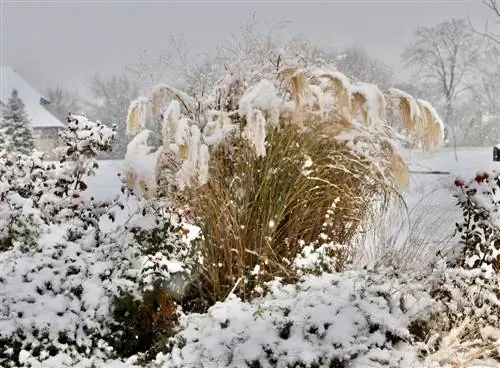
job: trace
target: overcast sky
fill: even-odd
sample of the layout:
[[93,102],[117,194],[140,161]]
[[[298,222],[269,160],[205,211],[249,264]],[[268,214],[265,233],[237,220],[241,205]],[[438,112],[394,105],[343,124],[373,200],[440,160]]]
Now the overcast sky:
[[173,33],[183,36],[189,45],[197,48],[212,47],[240,28],[249,18],[252,13],[267,18],[283,18],[290,22],[289,28],[291,32],[302,34],[317,42],[333,42],[334,46],[355,45],[364,48],[372,55],[394,66],[401,73],[400,55],[405,45],[411,41],[414,28],[423,25],[432,25],[447,18],[469,16],[477,26],[483,26],[490,13],[480,0],[430,1],[421,0],[377,1],[373,0],[357,1],[190,1],[167,1],[55,0],[51,1],[37,0],[0,0],[1,64],[13,67],[31,83],[42,90],[49,86],[60,84],[70,88],[81,88],[90,73],[98,71],[105,73],[121,70],[124,66],[137,61],[143,49],[154,55],[164,48],[167,35]]

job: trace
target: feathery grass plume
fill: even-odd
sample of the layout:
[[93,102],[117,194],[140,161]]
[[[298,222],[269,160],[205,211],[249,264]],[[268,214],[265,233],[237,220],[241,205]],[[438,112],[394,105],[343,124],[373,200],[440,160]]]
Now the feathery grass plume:
[[154,199],[157,195],[157,188],[156,184],[157,180],[155,169],[162,150],[148,145],[148,139],[153,132],[145,129],[136,135],[127,146],[127,152],[125,156],[124,165],[125,184],[139,196],[143,196],[149,199]]
[[371,161],[374,163],[372,170],[381,176],[386,178],[386,182],[398,189],[401,192],[407,187],[409,179],[407,165],[394,143],[395,139],[390,129],[386,129],[379,131],[352,123],[344,119],[338,119],[338,122],[332,126],[332,135],[340,142],[344,142],[351,151],[359,156]]
[[351,107],[350,116],[354,116],[354,117],[358,116],[361,117],[362,121],[365,125],[365,126],[369,126],[368,113],[366,109],[366,104],[367,100],[366,98],[362,93],[358,92],[352,92],[351,95]]
[[[246,121],[246,125],[243,132],[243,137],[249,140],[253,144],[258,156],[266,156],[265,140],[267,133],[267,125],[279,126],[279,112],[278,108],[281,101],[278,97],[273,83],[264,79],[244,93],[239,102],[239,111],[240,115],[245,116]],[[265,114],[272,118],[271,122],[266,120]]]
[[422,148],[427,151],[431,150],[436,147],[443,143],[444,137],[444,127],[443,123],[441,119],[434,108],[426,101],[421,99],[417,99],[417,103],[421,112],[420,120],[422,125],[422,129],[420,133],[422,145]]
[[353,117],[360,116],[366,127],[373,127],[376,122],[385,120],[385,110],[386,106],[385,99],[381,90],[376,85],[365,83],[356,83],[351,86],[351,116]]
[[162,127],[162,138],[163,144],[166,150],[170,150],[170,145],[174,143],[174,137],[176,130],[178,122],[181,116],[181,110],[180,105],[178,101],[171,101],[168,105],[163,114]]
[[293,101],[294,101],[296,110],[300,110],[310,103],[313,96],[310,87],[309,83],[304,71],[294,68],[285,68],[279,72],[279,75],[289,81],[289,92]]
[[150,110],[150,104],[147,98],[142,97],[137,99],[130,104],[127,115],[126,123],[127,127],[126,132],[130,135],[138,134],[140,132],[145,129]]
[[394,180],[398,187],[399,191],[403,191],[404,189],[408,187],[409,181],[409,175],[406,163],[400,154],[396,150],[393,146],[389,146],[391,147],[387,149],[387,155],[389,159],[389,166],[393,176]]
[[346,76],[339,72],[323,72],[318,73],[317,77],[324,80],[321,85],[325,91],[330,93],[334,96],[335,100],[335,110],[341,114],[345,116],[350,116],[351,108],[351,92],[350,90],[351,84],[350,80]]
[[399,89],[395,88],[389,88],[387,92],[389,100],[394,100],[397,102],[398,106],[399,117],[402,121],[404,126],[409,133],[414,132],[421,132],[421,127],[417,126],[420,120],[420,109],[418,104],[414,98],[407,93]]
[[195,99],[184,92],[168,85],[163,84],[157,86],[152,90],[150,95],[149,100],[152,106],[153,115],[157,116],[161,114],[171,101],[178,101],[180,105],[182,112],[188,116],[193,117],[197,105]]

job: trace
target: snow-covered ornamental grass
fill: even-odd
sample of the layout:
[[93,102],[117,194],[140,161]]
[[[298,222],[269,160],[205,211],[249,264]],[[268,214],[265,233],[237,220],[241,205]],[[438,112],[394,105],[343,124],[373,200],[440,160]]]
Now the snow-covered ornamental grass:
[[[126,159],[126,174],[130,186],[150,198],[163,199],[175,206],[187,206],[192,220],[201,226],[204,239],[201,251],[204,263],[197,273],[201,285],[200,292],[211,303],[223,299],[232,291],[245,298],[260,295],[262,283],[279,276],[291,281],[296,279],[293,263],[305,246],[326,250],[335,263],[328,265],[331,270],[342,270],[350,258],[350,242],[360,225],[368,221],[399,189],[404,188],[408,180],[405,162],[399,154],[398,141],[401,137],[393,128],[399,120],[407,132],[415,132],[421,137],[423,146],[430,149],[440,144],[443,134],[442,123],[433,109],[424,101],[416,100],[401,91],[393,89],[382,91],[375,85],[352,81],[337,71],[328,69],[288,67],[279,60],[274,69],[228,74],[212,87],[213,92],[197,98],[165,85],[157,86],[148,97],[139,98],[131,104],[128,116],[128,133],[138,133],[130,144]],[[393,120],[386,120],[388,104]],[[148,140],[160,141],[161,145],[148,144]]]

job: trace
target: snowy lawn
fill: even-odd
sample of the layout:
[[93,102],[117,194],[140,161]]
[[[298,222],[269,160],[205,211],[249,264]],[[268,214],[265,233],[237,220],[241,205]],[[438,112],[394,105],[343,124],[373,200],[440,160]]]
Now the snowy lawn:
[[435,244],[436,249],[443,249],[449,241],[455,230],[455,223],[460,220],[461,212],[457,206],[457,200],[453,197],[454,183],[455,179],[462,178],[467,181],[473,179],[477,172],[496,170],[500,169],[500,163],[493,161],[492,147],[458,147],[457,152],[457,161],[455,157],[455,151],[451,148],[446,148],[434,153],[425,153],[414,151],[406,153],[411,171],[432,171],[447,172],[451,174],[426,174],[414,173],[410,175],[409,187],[404,196],[410,215],[410,221],[414,226],[418,226],[426,234],[420,234],[423,238]]
[[415,207],[419,201],[439,207],[444,206],[448,208],[455,204],[454,198],[449,196],[455,177],[462,177],[469,179],[473,178],[478,171],[491,170],[500,169],[500,162],[493,162],[492,147],[462,147],[457,149],[457,160],[455,160],[455,154],[453,149],[447,148],[434,153],[425,153],[414,151],[408,153],[408,158],[410,165],[410,169],[416,171],[441,171],[450,172],[450,175],[441,175],[411,174],[410,183],[407,194],[405,198],[410,208]]

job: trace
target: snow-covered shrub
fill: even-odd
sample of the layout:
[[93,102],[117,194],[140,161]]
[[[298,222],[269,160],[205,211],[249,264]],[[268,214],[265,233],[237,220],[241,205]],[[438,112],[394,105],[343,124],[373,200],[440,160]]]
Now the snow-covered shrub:
[[[133,290],[135,285],[126,279],[127,264],[122,246],[100,228],[100,220],[105,216],[113,217],[113,202],[98,202],[86,195],[86,177],[93,174],[98,167],[95,157],[99,151],[109,149],[115,132],[99,123],[90,122],[84,116],[69,116],[67,129],[60,134],[66,145],[60,163],[45,162],[37,156],[30,157],[7,155],[1,156],[2,176],[1,200],[3,221],[1,227],[4,243],[9,243],[9,249],[4,248],[0,256],[0,350],[0,364],[7,367],[17,365],[26,352],[41,360],[65,351],[69,356],[88,355],[95,348],[104,346],[101,341],[108,332],[113,295],[117,295],[122,290]],[[11,213],[5,208],[13,208]]]
[[136,192],[124,185],[122,189],[129,204],[135,202],[137,206],[136,213],[130,217],[124,227],[120,241],[131,253],[128,258],[133,261],[132,267],[135,271],[133,280],[137,289],[122,293],[114,298],[112,332],[106,340],[122,358],[135,354],[141,354],[145,360],[166,349],[164,343],[176,330],[179,312],[205,311],[207,307],[198,303],[195,296],[190,290],[195,287],[194,276],[201,262],[199,251],[196,245],[201,236],[198,228],[188,223],[183,211],[173,209],[160,202],[149,201],[137,197]]
[[96,241],[94,231],[90,231],[77,241],[64,240],[68,227],[42,235],[38,242],[38,250],[22,254],[16,250],[3,253],[0,263],[0,344],[3,348],[0,352],[0,362],[2,366],[10,366],[18,361],[21,350],[29,351],[31,355],[43,360],[60,352],[65,352],[75,357],[89,355],[100,345],[108,330],[106,326],[112,321],[109,314],[112,304],[112,296],[122,288],[133,288],[126,279],[117,279],[117,275],[122,273],[114,269],[121,261],[120,246],[104,241]]
[[168,293],[159,288],[142,292],[139,299],[132,293],[123,293],[114,299],[112,313],[113,320],[110,328],[111,332],[107,335],[105,340],[114,350],[117,357],[126,358],[135,355],[140,355],[144,361],[149,360],[159,352],[165,351],[168,340],[177,331],[179,310],[177,304]]
[[185,316],[181,322],[182,330],[175,338],[171,352],[157,357],[155,366],[168,367],[293,367],[301,366],[316,367],[418,367],[417,349],[411,347],[412,339],[410,329],[413,322],[423,318],[433,310],[434,304],[423,283],[408,279],[389,270],[380,269],[376,271],[347,271],[342,273],[304,276],[296,285],[286,285],[276,280],[266,285],[269,291],[265,297],[255,299],[251,302],[244,302],[234,296],[212,306],[206,314]]
[[[281,57],[273,68],[257,66],[246,74],[236,65],[202,97],[194,97],[166,85],[155,87],[150,95],[132,102],[128,116],[129,133],[138,133],[128,147],[149,160],[147,165],[130,165],[126,173],[129,185],[137,190],[148,185],[147,197],[168,199],[176,205],[187,204],[204,235],[202,251],[204,260],[200,278],[211,302],[223,299],[235,287],[240,296],[248,297],[264,282],[278,276],[295,280],[295,271],[289,267],[305,245],[312,245],[323,232],[324,216],[338,197],[339,202],[332,216],[328,236],[333,244],[339,244],[336,260],[345,259],[334,269],[341,269],[345,263],[348,244],[358,228],[373,212],[374,202],[383,203],[395,192],[394,187],[404,187],[408,179],[405,163],[398,151],[398,136],[385,120],[386,104],[400,106],[402,95],[381,91],[377,86],[352,81],[337,71],[314,67],[300,68],[293,62],[286,64]],[[424,101],[417,101],[405,94],[404,100],[416,107],[413,111],[401,111],[412,123],[412,131],[420,135],[425,147],[432,148],[442,141],[442,123],[433,109]],[[161,147],[149,147],[147,138],[153,136],[161,138]],[[159,122],[159,128],[154,133],[151,122]],[[302,167],[309,160],[313,163],[311,168]]]
[[16,154],[10,154],[3,150],[0,154],[0,181],[1,185],[0,204],[0,251],[4,251],[16,246],[27,249],[36,244],[38,236],[45,226],[44,215],[38,208],[39,198],[43,192],[43,188],[37,185],[38,179],[43,176],[45,172],[43,163],[39,155],[27,156]]
[[186,222],[185,217],[181,211],[174,211],[169,208],[156,207],[149,205],[143,209],[140,215],[130,219],[126,227],[131,236],[136,248],[145,259],[141,271],[141,283],[144,289],[152,289],[157,287],[166,288],[172,274],[183,273],[188,275],[194,272],[201,260],[195,242],[200,238],[199,230]]
[[500,178],[498,172],[490,173],[478,173],[474,179],[468,182],[461,179],[455,180],[456,197],[464,219],[456,224],[456,231],[460,238],[457,251],[449,254],[448,268],[438,273],[430,293],[436,301],[437,311],[428,318],[426,325],[428,331],[425,351],[429,354],[427,360],[433,363],[475,365],[478,359],[492,359],[499,363],[500,343],[499,335],[500,329],[500,256],[499,208]]
[[500,361],[500,300],[498,292],[499,284],[498,277],[488,278],[480,268],[466,269],[462,267],[445,267],[429,277],[429,285],[427,289],[435,302],[434,310],[416,323],[413,331],[416,338],[416,344],[425,360],[424,367],[450,367],[454,366],[469,367],[497,366]]
[[470,324],[467,328],[467,332],[472,335],[477,332],[482,328],[488,326],[500,328],[500,303],[499,282],[498,277],[488,277],[481,269],[474,269],[470,270],[458,267],[456,268],[450,268],[441,274],[441,278],[438,283],[438,287],[433,288],[432,294],[435,299],[441,301],[443,306],[439,319],[439,328],[445,331],[450,330],[458,325],[466,318],[470,319]]
[[110,149],[115,132],[99,123],[90,122],[84,116],[69,116],[67,128],[59,134],[65,145],[60,164],[45,162],[42,155],[36,153],[32,156],[9,153],[3,150],[0,154],[0,173],[1,189],[0,200],[1,242],[0,250],[8,249],[16,245],[25,250],[36,244],[38,235],[47,230],[48,226],[65,222],[72,218],[72,226],[67,229],[67,239],[74,240],[82,235],[82,231],[90,227],[97,229],[96,236],[100,235],[97,224],[100,217],[108,211],[109,204],[96,202],[91,198],[81,197],[87,188],[84,177],[93,174],[98,167],[96,156],[98,152]]
[[489,274],[497,275],[500,271],[500,173],[496,172],[492,173],[483,172],[485,173],[478,173],[474,179],[466,183],[462,180],[456,179],[455,184],[457,189],[455,195],[458,200],[458,205],[463,211],[463,221],[456,224],[458,233],[460,234],[460,242],[463,247],[459,260],[464,268],[478,268]]

